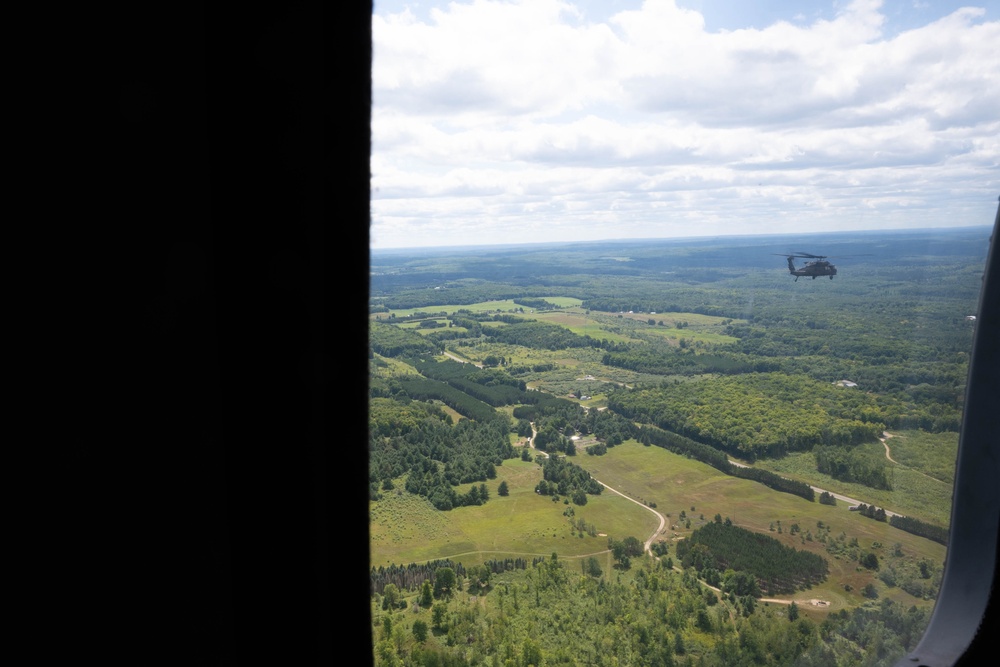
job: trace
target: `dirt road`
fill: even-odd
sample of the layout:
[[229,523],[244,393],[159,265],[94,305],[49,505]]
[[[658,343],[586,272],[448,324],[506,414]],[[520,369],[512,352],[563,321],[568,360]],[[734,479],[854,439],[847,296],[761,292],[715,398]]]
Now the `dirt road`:
[[[840,494],[828,491],[815,486],[809,485],[817,494],[828,493],[837,499],[847,503],[852,506],[856,506],[862,504],[869,504],[857,499]],[[729,461],[733,466],[744,468],[750,468],[751,466],[731,460]],[[884,508],[883,509],[888,517],[901,515]]]

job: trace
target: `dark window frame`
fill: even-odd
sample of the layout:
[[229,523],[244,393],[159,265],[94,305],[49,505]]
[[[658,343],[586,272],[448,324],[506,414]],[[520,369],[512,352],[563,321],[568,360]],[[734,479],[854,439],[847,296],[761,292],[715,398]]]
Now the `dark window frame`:
[[999,202],[985,268],[976,325],[957,460],[948,548],[943,580],[929,625],[917,647],[897,662],[896,667],[911,666],[978,665],[995,658],[997,619],[997,548],[1000,537],[1000,387],[1000,260],[997,256],[997,235],[1000,230],[1000,206]]

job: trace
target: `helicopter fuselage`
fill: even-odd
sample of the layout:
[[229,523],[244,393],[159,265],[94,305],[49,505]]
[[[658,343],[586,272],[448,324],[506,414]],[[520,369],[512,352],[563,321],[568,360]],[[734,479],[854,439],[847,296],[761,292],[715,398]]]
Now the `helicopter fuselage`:
[[832,280],[837,273],[836,266],[825,260],[808,261],[801,267],[794,267],[793,257],[787,257],[790,274],[796,276],[796,282],[798,277],[807,276],[814,279],[819,276],[828,276]]

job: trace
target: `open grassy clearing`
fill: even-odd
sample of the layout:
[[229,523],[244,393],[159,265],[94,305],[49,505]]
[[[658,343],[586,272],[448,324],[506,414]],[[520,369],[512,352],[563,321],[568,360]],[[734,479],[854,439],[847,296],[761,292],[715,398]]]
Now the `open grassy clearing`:
[[428,318],[428,320],[432,320],[438,323],[438,328],[430,328],[420,326],[421,322],[416,321],[408,322],[403,322],[395,325],[402,329],[408,329],[424,335],[448,327],[448,320],[441,318]]
[[582,300],[574,297],[558,296],[543,296],[541,298],[548,302],[564,308],[569,308],[578,307],[582,304]]
[[612,331],[604,324],[579,311],[546,311],[524,316],[526,317],[558,325],[563,327],[578,335],[586,335],[598,340],[606,339],[613,342],[627,342],[635,339],[626,335]]
[[701,342],[707,344],[730,344],[738,342],[739,339],[708,330],[704,330],[693,327],[681,329],[668,328],[656,326],[652,326],[645,329],[640,333],[644,336],[651,336],[679,342],[682,338],[690,342]]
[[[666,313],[660,314],[638,313],[627,314],[601,313],[590,311],[592,317],[610,332],[630,339],[645,340],[652,338],[666,339],[668,341],[679,341],[681,337],[691,342],[722,344],[736,343],[738,339],[722,334],[726,325],[732,322],[740,323],[745,321],[690,313]],[[648,324],[649,319],[656,321],[653,325]]]
[[418,371],[410,365],[399,359],[384,357],[377,354],[375,355],[379,362],[379,367],[372,371],[373,375],[377,377],[391,377],[411,375],[419,375]]
[[[605,366],[601,361],[604,351],[592,348],[575,348],[571,350],[548,351],[501,343],[480,342],[472,346],[447,345],[447,350],[464,359],[478,364],[489,355],[502,356],[515,366],[531,366],[535,364],[554,363],[558,368],[540,373],[528,373],[517,376],[533,387],[542,384],[546,387],[562,382],[572,383],[578,378],[590,375],[605,383],[634,385],[640,382],[661,382],[665,376],[639,373],[628,370]],[[560,394],[566,392],[556,389],[545,389]]]
[[936,479],[950,483],[954,481],[955,466],[957,458],[958,440],[959,434],[954,432],[930,433],[918,430],[891,431],[891,437],[886,442],[891,451],[891,458],[900,464],[914,469]]
[[[873,582],[881,595],[904,601],[908,604],[929,604],[897,588],[889,588],[867,571],[858,569],[858,564],[831,556],[820,541],[805,541],[806,530],[818,535],[817,521],[831,527],[831,535],[836,536],[842,532],[881,557],[896,543],[901,543],[903,554],[942,563],[946,552],[943,546],[848,511],[846,503],[829,506],[772,490],[758,483],[727,476],[706,465],[655,447],[645,447],[630,440],[600,457],[580,455],[576,461],[595,477],[639,500],[656,503],[658,512],[670,515],[667,536],[672,542],[685,537],[717,513],[732,520],[735,525],[767,534],[792,547],[810,550],[827,558],[830,564],[830,576],[823,584],[789,597],[798,600],[821,598],[839,605],[855,606],[863,602],[860,592],[867,583]],[[770,531],[771,523],[782,522],[782,534]],[[679,518],[682,510],[692,522],[690,530]],[[798,523],[802,532],[798,535],[789,534],[790,525]],[[845,583],[853,588],[851,592],[844,590]],[[877,542],[883,546],[871,549],[871,545]]]
[[630,319],[645,323],[650,317],[658,321],[663,321],[667,328],[676,328],[676,322],[686,322],[688,327],[698,327],[703,328],[724,326],[724,323],[745,323],[745,320],[735,319],[694,313],[680,312],[646,313],[639,312],[633,313],[616,313],[597,311],[589,311],[603,316],[617,318],[619,314],[624,319]]
[[[631,502],[606,491],[600,496],[588,496],[588,504],[582,507],[538,495],[533,488],[543,478],[538,464],[509,459],[497,468],[497,479],[486,483],[492,497],[484,506],[456,508],[448,512],[438,512],[425,500],[402,491],[387,492],[382,500],[370,503],[370,556],[372,565],[402,564],[447,558],[469,564],[477,564],[491,558],[549,556],[554,551],[564,558],[607,552],[607,537],[575,534],[565,511],[573,507],[574,519],[582,519],[602,533],[620,539],[629,535],[648,536],[659,523],[654,515]],[[495,491],[502,480],[507,482],[511,494],[501,498]],[[463,485],[457,489],[465,493],[471,485]]]
[[[530,309],[515,303],[512,299],[494,300],[462,305],[458,304],[450,304],[398,309],[391,309],[387,312],[372,313],[369,319],[376,319],[387,320],[392,313],[397,317],[406,317],[419,313],[426,313],[430,315],[436,315],[440,313],[452,314],[459,310],[465,310],[476,313],[489,312],[515,312],[519,315],[529,316]],[[578,307],[582,303],[580,299],[572,297],[553,296],[549,297],[540,297],[549,302],[564,308]]]
[[419,312],[435,315],[442,313],[452,314],[458,310],[462,309],[474,312],[494,312],[498,310],[505,312],[516,311],[522,307],[510,300],[495,300],[463,305],[455,304],[438,305],[400,309],[392,309],[388,312],[377,313],[370,315],[373,320],[377,314],[383,320],[387,320],[392,313],[397,317],[407,317]]
[[[763,459],[756,462],[755,466],[770,470],[793,479],[801,480],[827,490],[861,500],[867,503],[945,527],[949,525],[953,484],[931,479],[915,470],[889,463],[892,473],[893,491],[885,491],[854,483],[840,481],[817,471],[815,465],[815,458],[812,452],[797,452],[780,459]],[[878,447],[885,454],[880,442],[865,446]]]

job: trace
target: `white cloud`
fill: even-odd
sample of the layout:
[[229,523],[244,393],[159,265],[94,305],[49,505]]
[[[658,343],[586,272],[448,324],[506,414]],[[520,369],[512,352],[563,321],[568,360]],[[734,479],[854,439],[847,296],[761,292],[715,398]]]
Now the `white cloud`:
[[555,0],[477,1],[437,5],[423,21],[407,11],[373,17],[374,63],[372,238],[376,247],[536,241],[581,238],[749,233],[762,223],[772,232],[786,220],[798,230],[989,224],[998,191],[1000,64],[995,56],[1000,30],[995,11],[961,7],[913,30],[889,31],[878,1],[856,0],[828,20],[713,32],[706,31],[704,17],[669,0],[649,0],[595,24],[571,3]]

